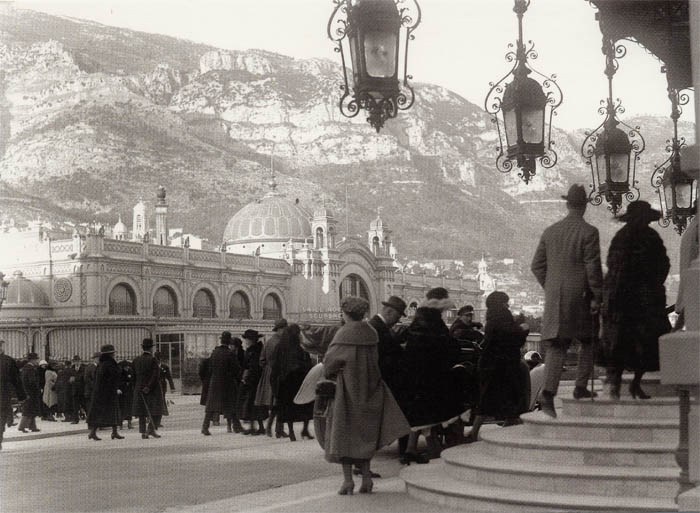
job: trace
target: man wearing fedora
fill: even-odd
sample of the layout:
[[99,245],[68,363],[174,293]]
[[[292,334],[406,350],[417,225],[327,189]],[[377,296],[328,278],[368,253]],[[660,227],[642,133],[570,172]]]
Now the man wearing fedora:
[[160,368],[158,362],[153,355],[154,341],[150,338],[144,338],[142,342],[143,353],[134,359],[132,365],[134,372],[133,416],[139,418],[139,430],[143,439],[148,439],[150,435],[155,438],[160,438],[156,431],[161,419],[162,415],[167,415],[167,408],[161,388],[160,379]]
[[85,404],[84,389],[84,377],[85,367],[82,363],[82,358],[78,355],[74,355],[69,370],[69,380],[70,392],[72,400],[71,423],[74,424],[78,424],[81,416],[81,410],[83,411],[87,409],[87,405]]
[[93,390],[95,385],[95,377],[101,354],[100,350],[92,354],[92,361],[85,366],[84,373],[84,383],[83,392],[85,404],[89,413],[89,407],[91,403]]
[[242,431],[236,415],[236,401],[238,393],[238,387],[241,371],[236,357],[231,349],[232,337],[230,331],[223,331],[220,338],[220,344],[212,351],[209,368],[205,415],[201,432],[205,436],[211,435],[209,428],[211,422],[216,415],[223,414],[227,421],[227,433],[233,432],[232,425],[235,419],[237,432]]
[[6,354],[4,348],[5,341],[0,338],[0,450],[2,442],[5,428],[13,420],[12,397],[13,392],[21,402],[26,398],[20,378],[20,374],[15,360]]
[[[250,435],[265,435],[265,428],[262,423],[267,416],[267,407],[255,406],[255,398],[257,391],[258,384],[262,374],[262,370],[260,366],[260,357],[263,345],[261,341],[262,335],[258,331],[251,329],[247,329],[242,335],[245,350],[243,372],[241,383],[241,392],[239,398],[239,417],[241,421],[248,421],[250,426],[249,428],[243,431],[243,434]],[[258,429],[255,429],[255,421],[258,421]]]
[[27,432],[27,428],[33,432],[41,431],[36,427],[36,416],[41,416],[41,406],[42,402],[41,389],[39,384],[38,369],[39,356],[35,353],[31,351],[27,356],[27,362],[23,367],[21,371],[21,378],[22,386],[26,394],[26,398],[22,405],[22,415],[18,430],[22,432]]
[[90,432],[87,438],[97,441],[101,440],[97,435],[97,428],[102,427],[112,427],[111,439],[124,439],[116,430],[121,423],[121,417],[119,403],[119,397],[122,393],[121,387],[121,371],[114,358],[115,352],[114,346],[110,344],[101,346],[98,365],[96,369],[90,403],[88,409],[87,421]]
[[593,370],[594,339],[597,334],[597,317],[600,309],[602,290],[602,272],[600,254],[599,231],[583,219],[588,201],[584,186],[575,184],[571,186],[566,196],[561,197],[566,200],[568,216],[545,229],[542,235],[531,264],[531,270],[545,291],[545,307],[542,325],[542,340],[548,343],[546,354],[546,375],[541,397],[542,411],[550,417],[556,417],[554,403],[567,350],[574,339],[581,343],[578,358],[576,385],[573,395],[575,399],[590,397],[596,393],[585,388]]

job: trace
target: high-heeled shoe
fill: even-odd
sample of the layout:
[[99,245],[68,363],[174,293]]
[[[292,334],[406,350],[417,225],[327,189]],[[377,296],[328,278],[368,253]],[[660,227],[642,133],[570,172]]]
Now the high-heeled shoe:
[[289,432],[289,441],[291,442],[295,442],[297,440],[294,432],[293,430]]
[[369,480],[370,481],[366,481],[363,479],[362,483],[359,489],[359,493],[364,494],[368,494],[372,493],[373,485],[373,481]]
[[631,395],[634,399],[638,398],[644,400],[649,399],[652,397],[646,393],[642,390],[640,385],[633,382],[630,385],[629,390]]
[[113,432],[111,435],[111,439],[124,439],[125,437],[118,434],[119,433]]
[[275,433],[275,437],[279,439],[280,438],[286,438],[289,436],[286,432],[282,431],[279,431]]
[[90,433],[88,436],[88,438],[96,441],[101,441],[101,437],[100,439],[95,433]]
[[354,489],[354,482],[344,482],[339,491],[338,492],[339,495],[353,495]]

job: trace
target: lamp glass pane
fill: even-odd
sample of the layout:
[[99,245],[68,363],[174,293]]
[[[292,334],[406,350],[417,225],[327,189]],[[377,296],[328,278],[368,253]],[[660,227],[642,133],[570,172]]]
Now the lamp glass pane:
[[672,208],[673,202],[673,186],[670,180],[664,180],[663,185],[663,194],[664,204],[662,205],[663,209],[662,213],[666,216],[670,214],[669,210]]
[[505,131],[507,142],[507,146],[512,146],[516,145],[518,141],[517,132],[516,112],[514,108],[509,110],[505,110],[504,113]]
[[360,73],[359,54],[358,56],[357,43],[358,41],[356,36],[349,36],[349,45],[351,57],[351,62],[354,81],[357,82]]
[[364,51],[367,70],[368,75],[374,77],[393,77],[396,72],[396,58],[398,34],[392,32],[380,31],[367,31],[364,36]]
[[522,111],[522,132],[524,141],[527,143],[539,144],[543,142],[544,122],[544,109],[528,109]]
[[610,179],[614,182],[622,183],[627,182],[628,176],[629,154],[614,154],[610,155]]
[[607,179],[606,172],[605,155],[601,153],[602,154],[595,154],[592,160],[594,167],[594,173],[598,180],[598,185],[605,183]]
[[679,208],[690,208],[692,205],[692,185],[687,182],[682,182],[675,185],[675,197],[676,201],[675,206]]

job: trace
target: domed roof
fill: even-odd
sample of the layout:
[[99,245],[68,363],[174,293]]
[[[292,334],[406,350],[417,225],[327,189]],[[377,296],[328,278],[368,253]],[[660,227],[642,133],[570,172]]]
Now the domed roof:
[[23,276],[22,271],[15,271],[7,289],[7,298],[4,303],[5,306],[14,305],[37,306],[49,306],[48,297],[39,286]]
[[120,215],[118,222],[114,225],[113,230],[113,234],[123,234],[127,233],[127,229],[126,225],[122,222],[121,216]]
[[305,239],[311,236],[311,229],[308,214],[297,205],[289,201],[282,196],[271,192],[259,201],[246,205],[229,220],[224,232],[224,242],[229,243],[244,242],[250,240],[273,240],[286,241],[290,239]]

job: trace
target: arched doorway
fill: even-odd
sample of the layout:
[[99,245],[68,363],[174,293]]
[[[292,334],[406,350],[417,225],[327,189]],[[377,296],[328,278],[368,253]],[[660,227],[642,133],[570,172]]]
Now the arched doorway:
[[136,297],[132,287],[125,283],[120,283],[113,287],[109,295],[109,315],[137,315],[136,304]]
[[176,317],[179,315],[178,310],[177,298],[174,291],[170,287],[164,286],[158,289],[154,295],[153,304],[153,315],[156,317]]

